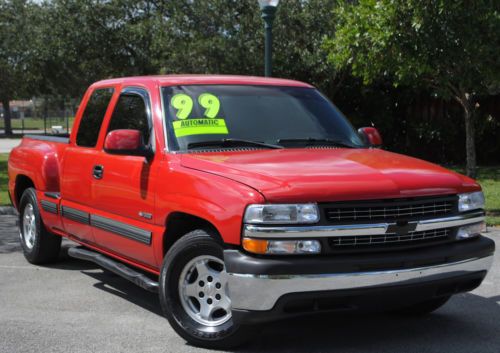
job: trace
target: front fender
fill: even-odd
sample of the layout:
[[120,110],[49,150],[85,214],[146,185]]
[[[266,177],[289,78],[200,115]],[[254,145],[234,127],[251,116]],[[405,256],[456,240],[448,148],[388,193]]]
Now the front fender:
[[242,219],[246,206],[253,203],[262,203],[266,200],[259,192],[245,185],[229,179],[200,171],[179,167],[179,169],[167,172],[165,177],[166,183],[162,183],[158,189],[157,202],[157,210],[161,224],[165,225],[169,215],[174,212],[183,212],[203,219],[211,223],[219,232],[225,243],[239,245],[241,233]]

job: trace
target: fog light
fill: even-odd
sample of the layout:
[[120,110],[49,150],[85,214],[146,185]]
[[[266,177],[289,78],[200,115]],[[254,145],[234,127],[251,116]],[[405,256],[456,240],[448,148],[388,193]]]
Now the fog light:
[[269,254],[313,254],[318,253],[322,250],[319,241],[315,240],[274,240],[269,242],[267,252]]
[[243,248],[248,251],[254,253],[259,254],[282,255],[313,254],[321,253],[321,245],[319,241],[315,240],[265,240],[261,239],[243,238]]
[[486,232],[486,223],[484,222],[478,222],[480,223],[476,223],[469,225],[463,226],[459,228],[456,237],[457,240],[467,239],[479,236],[481,232]]

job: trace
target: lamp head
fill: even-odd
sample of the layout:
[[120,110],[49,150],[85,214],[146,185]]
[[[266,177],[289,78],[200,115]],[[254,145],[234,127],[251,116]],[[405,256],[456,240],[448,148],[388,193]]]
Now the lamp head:
[[276,8],[278,5],[280,0],[258,0],[259,4],[261,9],[263,9],[267,7],[271,7]]

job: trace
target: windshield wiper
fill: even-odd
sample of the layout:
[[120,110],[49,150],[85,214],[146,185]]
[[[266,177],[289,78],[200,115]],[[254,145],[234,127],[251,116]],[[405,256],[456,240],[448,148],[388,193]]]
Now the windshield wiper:
[[253,146],[264,147],[272,149],[282,149],[283,146],[271,144],[255,141],[242,139],[230,138],[225,139],[204,141],[189,143],[187,149],[201,148],[206,147],[234,147],[249,146]]
[[325,138],[313,138],[309,137],[307,138],[298,138],[280,139],[276,141],[280,144],[295,143],[299,144],[303,144],[307,146],[328,145],[335,146],[351,148],[356,148],[356,146],[342,141]]

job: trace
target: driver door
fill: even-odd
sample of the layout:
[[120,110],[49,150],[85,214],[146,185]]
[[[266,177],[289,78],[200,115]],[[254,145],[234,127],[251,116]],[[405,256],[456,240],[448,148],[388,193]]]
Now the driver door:
[[[155,227],[154,209],[155,201],[154,179],[156,178],[158,163],[156,156],[149,159],[139,156],[110,154],[101,148],[96,157],[94,167],[102,171],[99,176],[93,178],[91,189],[95,211],[91,218],[95,241],[99,246],[126,258],[142,263],[148,266],[155,266],[156,263],[152,246]],[[122,90],[111,115],[106,134],[113,130],[126,129],[133,129],[141,132],[145,144],[153,145],[154,138],[151,111],[151,105],[148,93],[145,89],[128,87]]]

